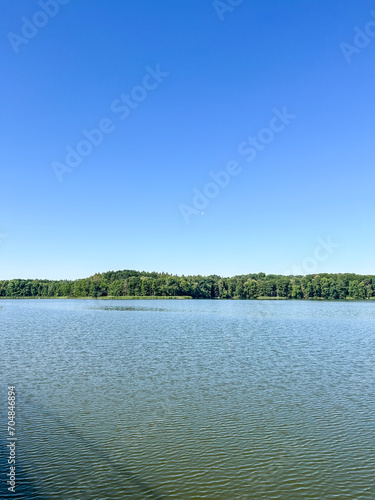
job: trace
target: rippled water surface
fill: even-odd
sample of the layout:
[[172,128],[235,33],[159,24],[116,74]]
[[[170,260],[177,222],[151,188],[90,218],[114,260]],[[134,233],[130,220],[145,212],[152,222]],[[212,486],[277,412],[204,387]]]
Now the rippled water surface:
[[11,498],[84,500],[129,499],[231,500],[262,499],[375,499],[375,418],[374,378],[375,355],[375,302],[197,301],[148,300],[131,302],[75,300],[4,300],[0,302],[1,380],[0,416],[1,420],[1,498],[7,498],[4,481],[6,471],[6,387],[15,383],[17,394],[17,495]]

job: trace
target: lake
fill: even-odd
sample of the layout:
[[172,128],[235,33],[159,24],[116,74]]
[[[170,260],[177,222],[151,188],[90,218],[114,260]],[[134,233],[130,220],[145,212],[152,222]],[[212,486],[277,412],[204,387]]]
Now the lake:
[[16,386],[17,492],[8,498],[86,500],[126,499],[233,500],[262,499],[308,500],[335,499],[374,499],[375,441],[375,302],[136,300],[2,300],[0,304],[1,374],[0,414],[1,418],[1,498],[7,498],[4,475],[9,469],[7,462],[7,385]]

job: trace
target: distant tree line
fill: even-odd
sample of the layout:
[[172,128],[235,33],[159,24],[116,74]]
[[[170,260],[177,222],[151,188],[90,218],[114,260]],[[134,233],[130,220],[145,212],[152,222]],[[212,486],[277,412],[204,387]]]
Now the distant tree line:
[[115,272],[113,271],[94,275],[88,278],[71,281],[29,280],[15,279],[7,281],[0,281],[0,297],[16,298],[21,297],[59,298],[57,297],[86,298],[136,296],[156,296],[160,297],[183,296],[189,296],[195,299],[256,299],[263,298],[300,299],[375,299],[375,276],[368,276],[352,274],[323,274],[300,276],[267,275],[263,273],[234,276],[230,278],[224,278],[216,275],[206,276],[179,276],[162,273],[124,270]]

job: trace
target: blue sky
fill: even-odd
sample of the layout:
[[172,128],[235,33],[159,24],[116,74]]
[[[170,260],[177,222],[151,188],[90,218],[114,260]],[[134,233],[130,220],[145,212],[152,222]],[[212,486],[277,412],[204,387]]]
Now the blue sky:
[[[54,15],[44,14],[41,4],[32,0],[5,1],[0,22],[2,77],[0,82],[1,108],[1,147],[0,279],[23,278],[73,279],[109,270],[128,269],[164,271],[179,274],[210,274],[231,275],[255,272],[282,273],[299,268],[303,271],[375,273],[374,186],[375,34],[374,2],[271,0],[267,2],[194,0],[105,0],[77,0],[46,6]],[[239,168],[226,187],[215,188],[199,210],[193,205],[194,189],[204,193],[213,173],[223,171],[232,160]],[[239,144],[258,134],[267,139],[252,162],[238,152]],[[268,130],[275,110],[284,111],[295,117],[272,137]],[[84,143],[84,132],[99,128],[104,119],[107,129],[96,145]],[[67,146],[87,154],[74,169],[66,163]],[[319,253],[319,247],[329,236],[335,244],[333,251]],[[341,43],[350,44],[356,51],[345,57]],[[65,165],[66,171],[58,176],[51,165]],[[371,36],[353,38],[367,26]]]

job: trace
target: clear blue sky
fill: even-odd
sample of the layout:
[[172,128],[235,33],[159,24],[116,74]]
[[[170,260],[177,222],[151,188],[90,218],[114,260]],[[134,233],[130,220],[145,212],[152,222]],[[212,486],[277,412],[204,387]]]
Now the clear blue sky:
[[[283,273],[312,259],[319,245],[316,239],[330,237],[339,247],[316,261],[314,271],[375,273],[374,187],[375,129],[375,36],[362,42],[347,62],[340,43],[354,44],[355,27],[364,28],[373,18],[370,12],[375,7],[372,1],[280,0],[257,2],[246,0],[227,10],[210,0],[72,0],[60,6],[55,16],[40,15],[41,5],[32,0],[4,0],[0,23],[2,74],[0,83],[1,101],[1,151],[0,278],[77,278],[108,270],[127,269],[164,271],[179,274],[243,274],[252,272]],[[103,119],[111,120],[110,130],[73,171],[64,173],[60,182],[52,167],[53,161],[65,165],[66,145],[74,148],[85,138],[81,130],[94,130]],[[209,173],[222,171],[230,161],[237,161],[239,173],[200,210],[193,207],[193,189],[203,190],[211,180]],[[261,132],[268,142],[251,163],[237,150],[240,144]],[[296,117],[273,138],[261,129],[269,127],[275,109],[284,110]],[[118,109],[120,99],[133,94],[132,109]],[[195,209],[187,224],[180,212],[182,203]],[[149,77],[145,84],[152,89],[141,90],[146,75],[158,68],[163,76]],[[25,27],[25,18],[41,27]]]

